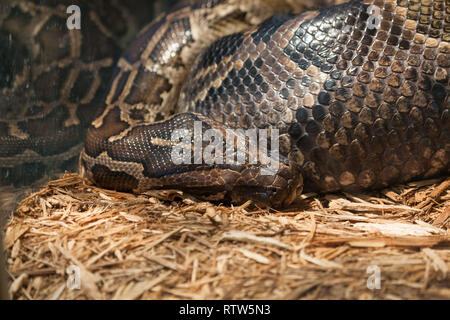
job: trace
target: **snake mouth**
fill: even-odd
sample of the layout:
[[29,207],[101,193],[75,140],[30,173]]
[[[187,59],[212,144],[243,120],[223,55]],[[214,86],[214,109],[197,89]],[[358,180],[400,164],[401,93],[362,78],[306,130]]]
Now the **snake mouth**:
[[194,197],[202,201],[207,201],[218,204],[223,204],[228,205],[232,204],[241,205],[250,201],[251,205],[262,208],[267,208],[271,207],[277,209],[285,207],[295,200],[302,190],[301,186],[293,189],[291,193],[287,192],[285,188],[278,188],[263,186],[244,186],[233,187],[228,185],[212,187],[211,186],[191,187],[183,188],[179,186],[165,186],[161,188],[155,188],[158,190],[169,190],[173,189],[182,191],[186,194]]

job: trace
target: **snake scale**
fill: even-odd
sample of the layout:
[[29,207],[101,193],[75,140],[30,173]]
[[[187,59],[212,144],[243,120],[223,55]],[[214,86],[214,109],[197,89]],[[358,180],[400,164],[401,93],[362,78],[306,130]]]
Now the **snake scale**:
[[[65,30],[65,1],[12,1],[0,11],[0,56],[7,58],[0,61],[0,170],[7,183],[16,183],[43,171],[47,168],[70,168],[79,154],[80,173],[99,186],[129,192],[138,192],[158,188],[180,189],[208,199],[223,199],[236,203],[249,200],[274,206],[287,206],[304,191],[325,192],[362,190],[380,188],[396,183],[448,174],[450,170],[450,116],[449,93],[450,49],[450,4],[448,0],[412,0],[314,1],[314,8],[306,8],[301,0],[200,0],[182,1],[144,27],[122,53],[120,49],[140,23],[128,24],[138,12],[116,0],[108,11],[103,1],[77,1],[82,8],[84,25],[80,30]],[[276,132],[279,156],[260,150],[258,156],[278,168],[272,175],[263,174],[263,164],[195,161],[195,150],[183,164],[173,161],[173,133],[181,129],[204,149],[208,146],[207,139],[196,141],[195,133],[213,132],[218,146],[227,133],[234,128],[232,139],[241,139],[248,148],[254,143],[242,132],[254,129],[267,130],[270,147]]]

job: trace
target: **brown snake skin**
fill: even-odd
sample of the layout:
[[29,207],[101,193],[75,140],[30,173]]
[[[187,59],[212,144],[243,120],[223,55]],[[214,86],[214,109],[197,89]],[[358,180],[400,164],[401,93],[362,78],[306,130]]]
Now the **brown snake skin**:
[[[53,171],[74,170],[83,144],[85,131],[96,115],[99,108],[104,100],[115,62],[124,48],[148,19],[149,15],[143,17],[133,14],[119,1],[64,1],[2,0],[0,4],[0,174],[0,185],[26,185]],[[68,30],[66,23],[68,5],[79,5],[82,14],[81,30]],[[131,0],[133,6],[143,1]]]
[[[185,0],[143,29],[118,60],[110,82],[101,81],[100,70],[110,65],[111,54],[88,67],[78,63],[86,56],[81,53],[73,60],[90,71],[91,79],[84,79],[91,87],[77,86],[72,68],[59,97],[46,96],[45,83],[62,76],[63,65],[57,56],[58,68],[51,69],[49,79],[37,82],[45,86],[34,89],[39,106],[53,111],[49,116],[63,135],[51,135],[30,119],[25,128],[13,118],[0,123],[0,140],[9,142],[0,147],[0,167],[15,156],[32,151],[46,158],[59,156],[58,149],[73,155],[80,151],[71,123],[89,121],[93,118],[79,116],[79,106],[84,104],[101,109],[88,131],[80,160],[80,172],[98,185],[123,191],[138,192],[153,188],[172,188],[185,190],[199,196],[240,202],[250,199],[275,206],[285,206],[297,198],[302,191],[326,192],[380,188],[394,183],[447,174],[450,170],[450,108],[449,104],[450,28],[450,2],[425,0],[412,1],[398,0],[352,1],[324,9],[312,9],[296,15],[283,14],[268,18],[277,11],[303,11],[303,7],[294,1]],[[279,130],[280,160],[266,153],[259,156],[277,164],[278,170],[274,175],[263,175],[259,164],[175,164],[171,157],[172,146],[170,138],[175,128],[194,132],[194,121],[200,121],[202,133],[211,128],[223,138],[227,128],[258,129]],[[116,50],[121,38],[109,36],[116,41],[99,45],[101,38],[90,40],[107,53]],[[367,8],[372,4],[379,8],[380,26],[368,28],[373,18]],[[38,139],[40,135],[47,139],[44,150],[29,147],[40,144],[26,139]],[[83,92],[81,101],[70,101],[71,93],[76,87]],[[0,38],[11,27],[1,15]],[[14,55],[19,57],[24,48],[13,45]],[[102,92],[106,82],[108,86],[101,101],[93,96]],[[3,79],[3,87],[12,87],[11,80]],[[63,144],[76,148],[61,150]],[[22,85],[19,78],[13,85]],[[75,115],[68,110],[78,110]]]

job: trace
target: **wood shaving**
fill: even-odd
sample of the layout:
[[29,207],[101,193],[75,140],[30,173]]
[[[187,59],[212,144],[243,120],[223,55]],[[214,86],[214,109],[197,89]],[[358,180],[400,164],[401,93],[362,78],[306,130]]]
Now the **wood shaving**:
[[[76,174],[67,174],[60,179],[53,181],[21,202],[4,227],[4,243],[9,279],[9,293],[15,299],[294,299],[450,299],[450,218],[450,179],[435,179],[397,186],[384,190],[356,194],[340,193],[323,195],[307,194],[293,207],[280,211],[260,209],[248,202],[240,207],[200,201],[180,191],[154,191],[136,195],[100,189],[90,185]],[[380,289],[368,289],[367,282],[373,267],[379,268],[382,280]],[[79,272],[80,288],[69,286],[74,270]]]

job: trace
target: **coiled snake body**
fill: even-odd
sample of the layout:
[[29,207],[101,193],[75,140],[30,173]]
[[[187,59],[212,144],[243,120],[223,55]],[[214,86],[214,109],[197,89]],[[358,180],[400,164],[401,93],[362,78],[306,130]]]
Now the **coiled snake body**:
[[[46,61],[33,71],[40,86],[35,89],[35,100],[23,115],[27,120],[8,119],[0,124],[0,166],[12,172],[19,158],[23,164],[39,161],[67,159],[81,151],[78,143],[83,136],[81,128],[92,119],[91,109],[99,109],[98,115],[88,130],[79,162],[81,173],[100,186],[124,191],[137,192],[153,188],[175,188],[213,199],[228,199],[236,203],[249,199],[275,206],[289,205],[303,190],[323,192],[380,188],[394,183],[446,174],[450,172],[450,108],[449,104],[450,36],[450,5],[444,1],[369,0],[344,3],[321,9],[306,10],[295,1],[251,0],[193,0],[181,2],[142,30],[117,61],[110,82],[104,81],[114,56],[105,52],[117,52],[118,32],[106,32],[111,43],[97,43],[89,33],[71,33],[65,48],[72,48],[71,59]],[[212,129],[217,136],[225,137],[228,129],[267,129],[270,138],[279,132],[279,158],[263,151],[259,156],[276,165],[277,171],[270,175],[263,173],[264,165],[249,163],[210,163],[195,160],[195,151],[189,157],[190,162],[176,164],[173,160],[173,132],[183,128],[195,141],[195,124],[201,124],[197,133]],[[2,78],[2,103],[8,106],[7,94],[21,92],[27,70],[23,67],[14,80]],[[62,78],[57,97],[47,93],[42,76]],[[8,41],[7,31],[14,34],[14,23],[7,23],[10,11],[0,16],[2,41]],[[3,55],[18,57],[29,48],[21,47],[19,42]],[[103,32],[110,29],[95,18],[95,9],[89,8],[91,21]],[[248,148],[253,143],[238,130],[233,137],[243,138]],[[41,125],[43,117],[55,125],[43,131]],[[83,48],[84,42],[90,42],[90,54],[76,49]],[[57,50],[47,42],[40,41],[49,46],[40,50]],[[272,14],[290,10],[298,14]],[[22,1],[21,10],[33,1]],[[204,149],[207,145],[207,140],[198,142]]]

